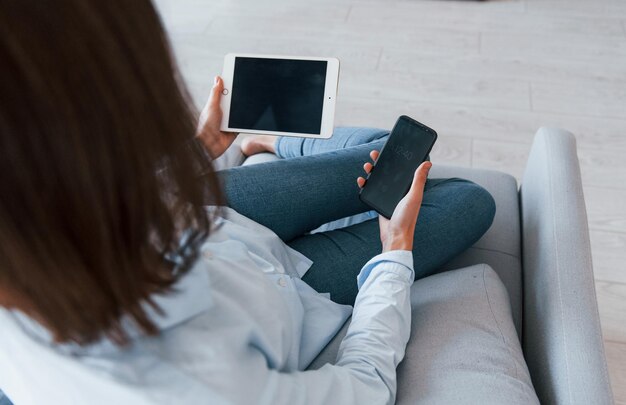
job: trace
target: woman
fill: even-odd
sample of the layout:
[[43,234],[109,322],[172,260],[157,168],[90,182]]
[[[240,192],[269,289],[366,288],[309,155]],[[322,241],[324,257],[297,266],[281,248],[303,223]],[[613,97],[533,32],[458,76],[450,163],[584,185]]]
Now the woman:
[[[155,10],[148,1],[67,0],[59,2],[11,2],[0,7],[0,65],[2,69],[0,123],[0,328],[0,386],[15,403],[334,403],[393,403],[395,396],[395,369],[403,357],[410,329],[410,286],[415,277],[424,277],[475,242],[490,226],[495,210],[492,197],[478,185],[458,179],[426,180],[430,162],[419,167],[410,190],[390,219],[374,219],[336,230],[312,234],[308,232],[329,221],[368,211],[357,197],[361,164],[375,159],[387,133],[381,130],[339,129],[331,141],[255,138],[244,145],[246,153],[270,150],[287,159],[254,167],[240,167],[215,173],[203,154],[216,159],[236,137],[219,131],[221,81],[218,77],[197,127]],[[311,362],[352,314],[352,320],[335,365],[304,371]]]

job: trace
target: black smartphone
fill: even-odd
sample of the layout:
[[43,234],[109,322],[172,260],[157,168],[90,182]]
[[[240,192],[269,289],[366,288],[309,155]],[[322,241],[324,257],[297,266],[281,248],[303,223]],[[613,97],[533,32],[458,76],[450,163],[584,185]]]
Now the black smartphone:
[[359,196],[361,201],[368,205],[387,218],[391,217],[395,208],[399,202],[409,191],[415,171],[428,156],[437,138],[437,133],[432,129],[407,116],[403,115],[398,118],[371,171],[367,178],[366,184],[361,190]]

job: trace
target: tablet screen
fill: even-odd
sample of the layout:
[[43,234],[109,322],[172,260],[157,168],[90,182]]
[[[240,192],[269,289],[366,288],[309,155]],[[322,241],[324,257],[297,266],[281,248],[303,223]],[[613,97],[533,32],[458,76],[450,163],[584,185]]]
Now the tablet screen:
[[313,134],[320,134],[321,127],[327,66],[327,61],[296,60],[241,57],[235,57],[229,121],[229,128],[235,128]]

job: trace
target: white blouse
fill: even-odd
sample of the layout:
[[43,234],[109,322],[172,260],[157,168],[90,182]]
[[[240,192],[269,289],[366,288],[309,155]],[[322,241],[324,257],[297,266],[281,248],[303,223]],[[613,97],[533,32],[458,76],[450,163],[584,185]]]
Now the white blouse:
[[[86,347],[71,344],[55,345],[44,328],[21,313],[0,309],[0,387],[15,404],[267,404],[394,403],[396,388],[396,367],[403,357],[410,330],[410,286],[414,278],[411,251],[393,251],[376,256],[363,267],[357,279],[359,291],[354,308],[333,303],[326,295],[318,293],[298,278],[311,266],[311,261],[286,245],[271,231],[230,209],[224,208],[225,215],[215,221],[216,227],[202,247],[201,256],[187,274],[182,277],[171,294],[155,296],[154,301],[165,311],[162,316],[145,306],[160,331],[158,336],[144,336],[128,322],[123,322],[133,342],[123,349],[104,339]],[[327,364],[318,370],[306,371],[307,367],[352,314],[352,321],[340,348],[336,365]]]

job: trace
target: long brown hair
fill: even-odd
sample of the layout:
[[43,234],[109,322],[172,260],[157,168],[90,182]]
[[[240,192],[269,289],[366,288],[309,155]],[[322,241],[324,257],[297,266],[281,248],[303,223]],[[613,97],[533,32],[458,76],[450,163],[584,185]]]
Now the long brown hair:
[[[208,232],[209,222],[201,207],[188,205],[188,201],[201,201],[200,186],[193,177],[191,150],[182,146],[195,135],[197,118],[176,68],[158,16],[149,0],[106,0],[16,1],[0,0],[0,289],[24,303],[23,310],[46,326],[58,341],[73,341],[83,345],[106,335],[121,344],[127,339],[119,321],[125,314],[147,333],[157,332],[143,308],[152,293],[167,292],[194,259],[199,243]],[[183,233],[188,230],[184,257],[177,266],[165,258],[177,251]],[[209,173],[207,186],[217,202],[220,198],[214,174]],[[168,166],[168,175],[159,175],[159,168]]]

